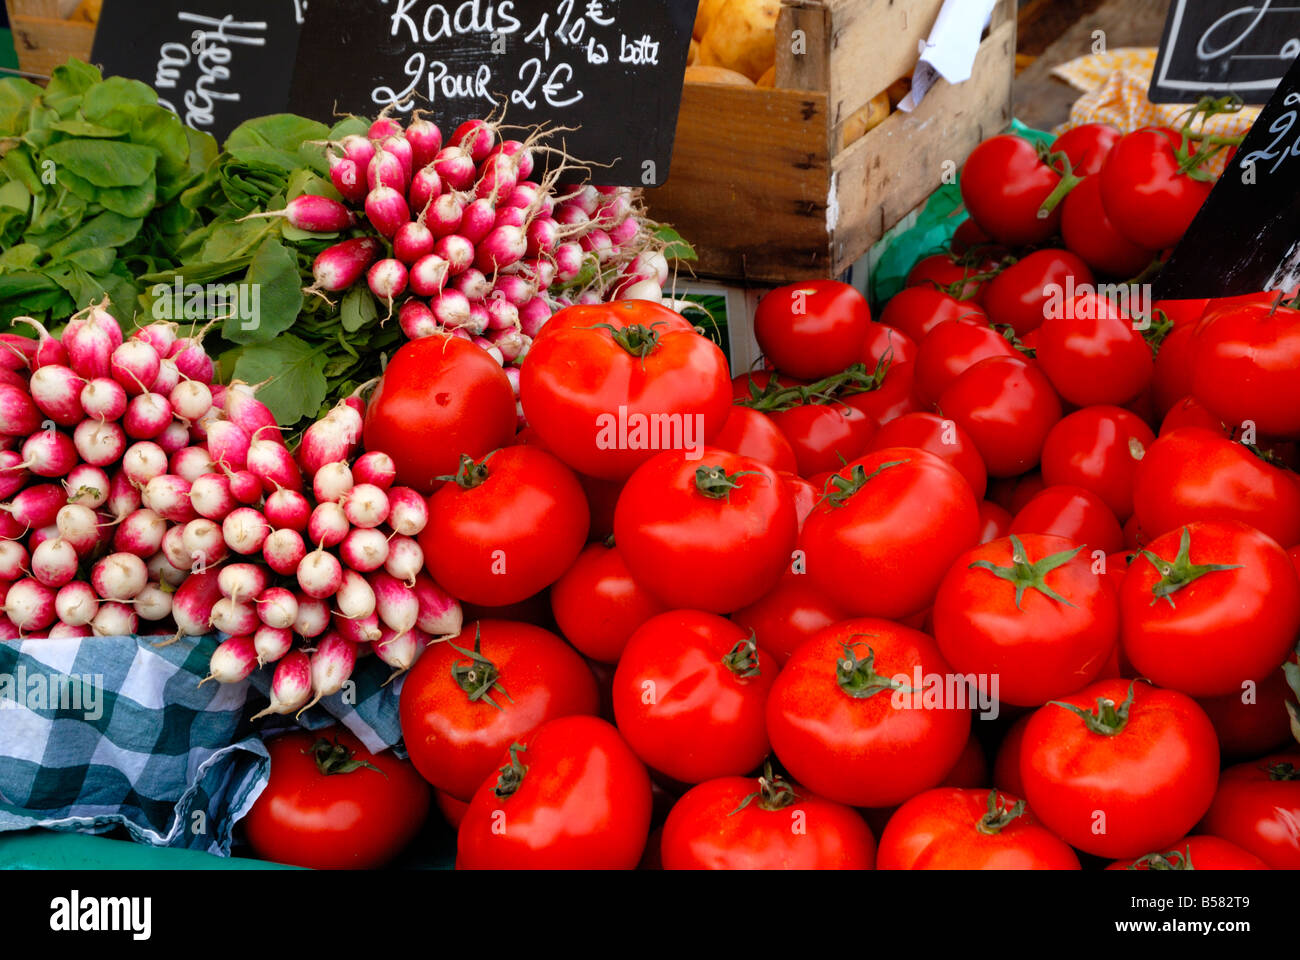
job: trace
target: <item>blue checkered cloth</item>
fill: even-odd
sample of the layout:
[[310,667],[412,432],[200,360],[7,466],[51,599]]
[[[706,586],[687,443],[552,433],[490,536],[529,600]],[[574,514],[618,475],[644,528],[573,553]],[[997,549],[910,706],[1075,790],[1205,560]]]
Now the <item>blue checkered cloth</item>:
[[[101,833],[124,827],[137,842],[230,855],[234,825],[245,815],[266,785],[271,761],[259,735],[292,725],[293,720],[276,717],[250,725],[248,718],[265,704],[271,671],[268,667],[239,685],[200,684],[220,637],[210,636],[155,647],[156,637],[100,637],[0,642],[0,832],[34,828]],[[359,662],[353,683],[303,716],[303,725],[316,729],[340,720],[374,752],[400,741],[397,705],[402,680],[384,686],[391,670],[372,656]]]

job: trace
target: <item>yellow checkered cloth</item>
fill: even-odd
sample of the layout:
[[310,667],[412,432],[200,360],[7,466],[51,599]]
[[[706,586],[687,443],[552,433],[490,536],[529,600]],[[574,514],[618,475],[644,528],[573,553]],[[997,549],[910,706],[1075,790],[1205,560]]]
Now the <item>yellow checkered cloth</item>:
[[[1116,49],[1077,58],[1054,68],[1052,73],[1082,92],[1071,108],[1070,118],[1053,132],[1057,135],[1075,126],[1091,122],[1110,123],[1126,133],[1151,124],[1181,127],[1190,104],[1153,104],[1147,96],[1157,55],[1156,48],[1133,47]],[[1245,106],[1238,113],[1216,115],[1203,125],[1204,132],[1224,136],[1243,135],[1259,115],[1260,107]],[[1216,175],[1221,172],[1225,157],[1221,154],[1210,166]]]

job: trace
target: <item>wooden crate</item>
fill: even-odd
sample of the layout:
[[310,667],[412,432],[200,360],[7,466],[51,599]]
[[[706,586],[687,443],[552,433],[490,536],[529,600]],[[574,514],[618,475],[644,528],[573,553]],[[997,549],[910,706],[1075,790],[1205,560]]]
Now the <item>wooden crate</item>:
[[[898,78],[910,75],[943,0],[786,0],[778,25],[776,89],[685,83],[670,178],[664,186],[647,192],[652,217],[674,225],[700,252],[699,274],[739,281],[777,284],[841,274],[892,226],[925,200],[981,140],[1002,130],[1010,123],[1016,28],[1014,0],[999,0],[969,80],[955,86],[939,79],[914,113],[895,112],[859,140],[843,147],[844,121]],[[805,31],[807,54],[792,53],[794,30]]]
[[89,62],[96,28],[93,23],[61,19],[59,0],[6,0],[14,43],[21,71],[47,77],[55,67],[75,57]]

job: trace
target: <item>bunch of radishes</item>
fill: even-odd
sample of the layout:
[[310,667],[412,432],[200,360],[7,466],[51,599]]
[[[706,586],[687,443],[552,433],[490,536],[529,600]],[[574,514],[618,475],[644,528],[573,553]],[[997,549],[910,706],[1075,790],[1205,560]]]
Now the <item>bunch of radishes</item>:
[[307,429],[298,449],[291,482],[278,481],[255,516],[240,517],[238,506],[226,514],[222,526],[228,548],[248,555],[255,539],[263,563],[238,561],[188,578],[176,595],[187,593],[186,610],[196,629],[204,620],[231,637],[217,648],[211,662],[211,678],[227,684],[243,680],[261,665],[275,662],[268,713],[297,713],[343,688],[360,654],[372,652],[399,674],[407,670],[430,642],[458,634],[462,624],[461,606],[424,572],[424,553],[415,538],[428,522],[427,501],[412,488],[393,486],[397,470],[391,457],[379,450],[357,455],[362,422],[360,401],[349,398]]
[[[358,398],[347,399],[306,431],[294,458],[270,412],[247,384],[216,385],[213,365],[198,337],[182,337],[172,322],[145,325],[126,340],[116,319],[100,304],[73,316],[59,339],[31,320],[39,337],[0,336],[0,498],[0,633],[3,639],[134,634],[144,619],[161,631],[196,636],[217,630],[233,635],[213,657],[212,678],[231,682],[243,679],[260,663],[278,661],[272,710],[285,713],[342,687],[362,643],[399,671],[409,667],[429,637],[459,632],[460,607],[423,573],[423,554],[415,538],[427,520],[426,500],[410,488],[394,488],[394,462],[380,451],[358,455],[363,405]],[[292,692],[305,662],[308,682],[306,695]],[[315,647],[293,650],[295,640]]]
[[445,146],[438,125],[418,116],[405,127],[386,115],[374,122],[366,135],[349,135],[330,147],[330,179],[345,202],[305,195],[266,216],[282,215],[296,228],[313,232],[365,230],[319,253],[313,265],[314,293],[338,294],[365,280],[375,297],[397,315],[403,330],[411,340],[446,331],[475,342],[505,365],[521,361],[535,336],[557,309],[570,304],[629,298],[660,300],[669,274],[663,246],[643,217],[635,191],[626,188],[582,186],[555,187],[562,166],[534,182],[535,152],[545,150],[540,132],[523,141],[499,138],[499,125],[480,119],[461,124]]

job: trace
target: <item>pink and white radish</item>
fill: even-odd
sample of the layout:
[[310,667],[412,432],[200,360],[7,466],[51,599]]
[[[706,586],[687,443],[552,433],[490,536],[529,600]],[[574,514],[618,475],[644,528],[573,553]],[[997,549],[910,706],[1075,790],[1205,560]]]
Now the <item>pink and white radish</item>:
[[398,534],[411,537],[418,535],[428,523],[428,509],[426,499],[414,489],[407,487],[393,487],[387,493],[389,504],[388,524]]
[[148,582],[148,572],[144,561],[132,553],[118,552],[102,558],[92,567],[90,582],[99,596],[107,600],[124,601],[134,599]]
[[213,653],[209,665],[209,675],[198,683],[200,687],[213,680],[221,684],[235,684],[245,680],[260,666],[252,636],[233,636],[220,644]]
[[372,643],[380,638],[383,632],[377,615],[373,612],[367,616],[360,618],[348,618],[337,614],[333,620],[334,626],[341,636],[355,643],[362,644]]
[[254,606],[251,602],[245,603],[224,596],[213,603],[210,622],[213,627],[220,632],[232,635],[250,635],[256,631],[260,625]]
[[357,282],[369,266],[382,254],[383,244],[374,237],[363,237],[343,241],[324,250],[315,259],[312,270],[315,283],[310,292],[339,292],[347,289]]
[[188,446],[177,451],[171,455],[169,463],[169,472],[192,484],[200,477],[215,471],[215,466],[210,459],[206,449],[196,446]]
[[339,556],[352,570],[367,573],[378,570],[386,563],[390,550],[390,539],[377,529],[352,529],[339,545]]
[[442,639],[459,634],[463,625],[463,612],[459,602],[444,590],[426,573],[419,573],[412,592],[416,595],[418,605],[417,628],[430,636]]
[[297,567],[296,578],[301,591],[310,598],[321,600],[333,596],[341,585],[343,577],[342,567],[336,557],[322,549],[318,549],[306,555]]
[[303,532],[307,530],[312,508],[308,500],[301,493],[288,489],[279,489],[267,497],[262,511],[270,525],[276,529],[288,529]]
[[73,435],[73,442],[77,453],[84,462],[93,466],[102,467],[112,463],[121,458],[126,448],[126,435],[123,429],[118,423],[111,421],[84,420],[76,426]]
[[262,625],[253,634],[254,647],[257,655],[258,666],[276,662],[289,653],[292,648],[294,635],[290,629]]
[[90,624],[98,611],[99,599],[89,583],[74,580],[61,587],[56,593],[54,602],[57,615],[60,621],[71,626],[85,626]]
[[299,714],[313,706],[323,698],[340,692],[355,668],[357,653],[357,645],[330,631],[321,638],[311,656],[311,672],[314,695],[311,701],[300,710]]
[[121,385],[128,395],[134,396],[150,391],[157,379],[160,370],[161,358],[153,346],[141,340],[131,339],[124,342],[114,350],[110,358],[110,376]]
[[106,602],[101,604],[91,623],[94,636],[130,636],[138,633],[139,617],[132,607],[120,602]]
[[[309,657],[301,651],[293,650],[278,661],[272,679],[270,705],[251,719],[256,720],[269,715],[287,715],[300,709],[311,697],[311,669]],[[256,659],[254,650],[254,665]]]
[[21,632],[28,633],[45,629],[53,623],[57,615],[55,604],[55,592],[35,579],[28,578],[13,583],[6,592],[3,609],[5,614]]
[[389,500],[384,490],[372,484],[364,483],[355,486],[347,493],[342,502],[345,517],[352,526],[363,529],[377,528],[387,520],[390,510]]
[[98,516],[94,510],[82,504],[66,504],[57,511],[55,523],[57,536],[69,542],[80,556],[86,556],[94,549],[99,540],[100,533]]
[[294,593],[283,587],[268,587],[254,599],[259,619],[267,626],[278,629],[289,629],[298,617],[298,601]]
[[182,583],[173,596],[172,616],[178,628],[179,636],[201,636],[209,632],[213,605],[222,598],[216,570],[193,573]]
[[282,218],[293,227],[299,230],[315,233],[335,233],[355,226],[356,219],[346,205],[330,198],[303,194],[288,202],[283,210],[245,215],[240,221],[261,218]]
[[46,587],[57,589],[69,583],[76,576],[79,560],[77,552],[72,545],[60,537],[43,541],[31,554],[31,566],[32,576]]
[[367,617],[376,611],[376,597],[370,585],[360,573],[350,569],[342,569],[340,585],[334,596],[334,601],[340,614],[347,619],[359,619]]
[[342,506],[336,502],[331,501],[319,503],[314,509],[309,520],[307,535],[311,543],[324,547],[334,547],[341,543],[348,533],[351,526]]
[[409,587],[413,587],[417,576],[424,566],[424,553],[418,542],[413,538],[402,536],[394,536],[388,546],[388,554],[384,564],[385,571],[390,575],[402,581]]
[[251,563],[233,563],[223,567],[218,574],[218,584],[223,596],[236,601],[259,597],[267,588],[268,577],[265,568]]
[[273,571],[284,576],[294,575],[307,552],[304,540],[299,532],[289,529],[279,529],[270,533],[263,544],[262,555],[264,560]]
[[171,613],[173,593],[164,589],[156,583],[148,583],[135,598],[133,602],[133,607],[137,615],[144,621],[155,622],[166,619]]
[[143,504],[156,512],[170,522],[180,524],[188,523],[197,516],[190,498],[191,484],[175,474],[163,474],[152,479],[146,484],[141,494]]
[[11,514],[16,521],[28,528],[39,528],[54,524],[60,510],[67,504],[67,493],[60,484],[40,484],[22,489],[6,504],[0,504],[0,510]]
[[128,402],[127,409],[121,421],[127,435],[136,440],[150,440],[160,435],[172,423],[173,411],[165,396],[151,392],[145,392],[134,397]]
[[353,490],[354,480],[352,472],[347,463],[341,461],[326,464],[319,469],[312,478],[313,493],[318,503],[339,502]]
[[123,456],[122,465],[123,471],[132,483],[142,486],[154,478],[168,472],[168,456],[161,446],[151,441],[140,441],[128,447]]
[[195,511],[201,517],[217,521],[223,520],[237,505],[230,489],[230,482],[227,476],[217,473],[206,473],[196,479],[190,486],[189,497]]
[[31,376],[28,387],[32,401],[40,412],[60,426],[73,427],[85,417],[80,396],[88,384],[69,367],[51,364],[37,369]]
[[142,508],[131,513],[118,525],[114,534],[113,544],[116,551],[133,554],[146,560],[154,556],[160,551],[168,526],[166,521],[153,510]]
[[331,621],[331,615],[327,604],[322,600],[310,597],[305,594],[300,594],[296,597],[298,601],[298,613],[293,626],[294,632],[308,640],[319,636],[327,630]]
[[226,516],[221,527],[221,532],[225,545],[237,554],[245,556],[256,554],[262,551],[271,533],[271,529],[262,513],[251,507],[240,507]]
[[56,430],[42,430],[31,435],[23,444],[21,450],[22,462],[20,466],[28,470],[34,475],[46,478],[54,478],[63,477],[78,464],[78,452],[72,439],[65,434]]

